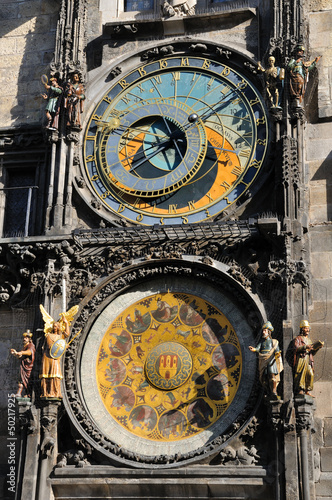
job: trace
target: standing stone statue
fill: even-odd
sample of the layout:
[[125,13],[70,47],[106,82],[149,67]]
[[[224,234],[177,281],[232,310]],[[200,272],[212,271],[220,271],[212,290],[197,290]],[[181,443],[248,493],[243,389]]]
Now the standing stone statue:
[[70,80],[67,82],[66,93],[66,97],[65,106],[67,110],[67,126],[75,128],[80,130],[82,128],[81,123],[81,115],[83,112],[83,101],[85,100],[84,87],[80,80],[80,76],[78,72],[74,72],[71,76]]
[[310,325],[307,320],[302,320],[300,324],[300,333],[294,340],[294,361],[293,365],[294,371],[294,390],[295,394],[299,394],[304,395],[304,394],[311,395],[310,392],[313,388],[314,376],[314,362],[313,357],[324,344],[324,342],[318,341],[313,344],[309,337]]
[[10,351],[12,355],[21,360],[20,367],[20,381],[18,384],[18,390],[15,397],[23,397],[23,389],[25,389],[25,397],[31,398],[31,380],[30,380],[35,358],[35,346],[32,340],[32,333],[28,330],[23,333],[23,349],[20,351],[16,351],[15,349],[11,349]]
[[321,56],[316,57],[313,61],[304,61],[305,49],[302,45],[297,45],[295,53],[295,57],[290,60],[288,64],[288,68],[290,76],[290,93],[296,104],[298,106],[301,104],[305,93],[308,80],[308,73],[314,69]]
[[278,341],[276,339],[272,339],[271,333],[275,330],[269,321],[262,326],[262,335],[260,341],[256,347],[249,346],[250,351],[259,353],[259,379],[266,392],[272,395],[274,399],[278,399],[277,391],[277,387],[280,381],[280,374],[283,369],[283,365]]

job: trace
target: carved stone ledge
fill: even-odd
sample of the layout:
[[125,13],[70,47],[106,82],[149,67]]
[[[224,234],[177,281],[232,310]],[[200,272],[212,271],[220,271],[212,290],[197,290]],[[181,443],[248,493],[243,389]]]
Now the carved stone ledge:
[[311,396],[307,395],[299,395],[295,397],[296,422],[296,427],[298,432],[309,430],[314,431],[313,423],[314,421],[313,416],[315,409],[315,404],[314,400]]
[[17,407],[19,426],[21,431],[26,429],[28,434],[33,434],[37,431],[38,425],[37,421],[36,408],[32,405],[31,401],[26,398],[21,398],[18,400],[17,398]]

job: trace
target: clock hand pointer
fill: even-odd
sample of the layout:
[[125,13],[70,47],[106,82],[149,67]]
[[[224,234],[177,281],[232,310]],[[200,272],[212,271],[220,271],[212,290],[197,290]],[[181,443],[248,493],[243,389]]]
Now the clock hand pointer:
[[[225,99],[234,95],[238,90],[239,89],[232,89],[219,101],[216,103],[208,107],[200,116],[198,114],[198,118],[199,118],[203,121],[207,120],[210,116],[219,111],[221,107],[222,107],[228,103],[230,99],[228,99],[225,103],[224,101]],[[197,119],[196,120],[190,121],[190,123],[183,127],[185,131],[189,130],[191,127],[195,126]]]
[[[134,171],[135,169],[148,160],[152,158],[162,151],[168,147],[167,143],[149,155],[146,156],[135,164],[136,165],[133,165],[129,171],[130,172]],[[134,154],[133,156],[135,156]]]
[[[136,131],[145,133],[146,135],[150,135],[162,138],[169,138],[164,134],[157,134],[145,129],[142,129],[134,127],[126,127],[122,125],[119,125],[117,128],[112,131],[115,132],[120,129],[121,130],[126,130],[130,131],[131,130],[136,132]],[[122,133],[121,131],[120,134]]]
[[238,155],[241,150],[241,148],[236,149],[232,150],[215,146],[209,144],[208,147],[209,148],[213,149],[214,150],[218,149],[216,150],[224,151],[236,154],[238,157]]
[[183,156],[181,153],[175,138],[174,138],[169,126],[166,119],[165,118],[160,109],[160,114],[163,120],[169,134],[173,143],[176,148],[179,155],[181,159],[182,160],[183,160]]

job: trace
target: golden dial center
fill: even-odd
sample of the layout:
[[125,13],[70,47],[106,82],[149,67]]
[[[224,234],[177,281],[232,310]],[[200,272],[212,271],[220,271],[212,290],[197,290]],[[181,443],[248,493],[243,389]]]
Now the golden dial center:
[[151,384],[160,389],[165,390],[172,390],[181,386],[188,380],[191,374],[193,363],[192,358],[188,350],[182,345],[176,342],[165,342],[158,345],[150,351],[146,359],[145,366],[146,377]]

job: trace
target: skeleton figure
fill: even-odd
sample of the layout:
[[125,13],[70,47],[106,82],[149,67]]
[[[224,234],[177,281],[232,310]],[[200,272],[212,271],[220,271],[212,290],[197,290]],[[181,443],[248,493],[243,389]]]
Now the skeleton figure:
[[268,67],[264,69],[259,61],[258,66],[258,70],[264,73],[266,86],[266,91],[272,107],[280,107],[280,101],[282,93],[285,74],[285,69],[275,66],[275,59],[272,55],[268,59]]

